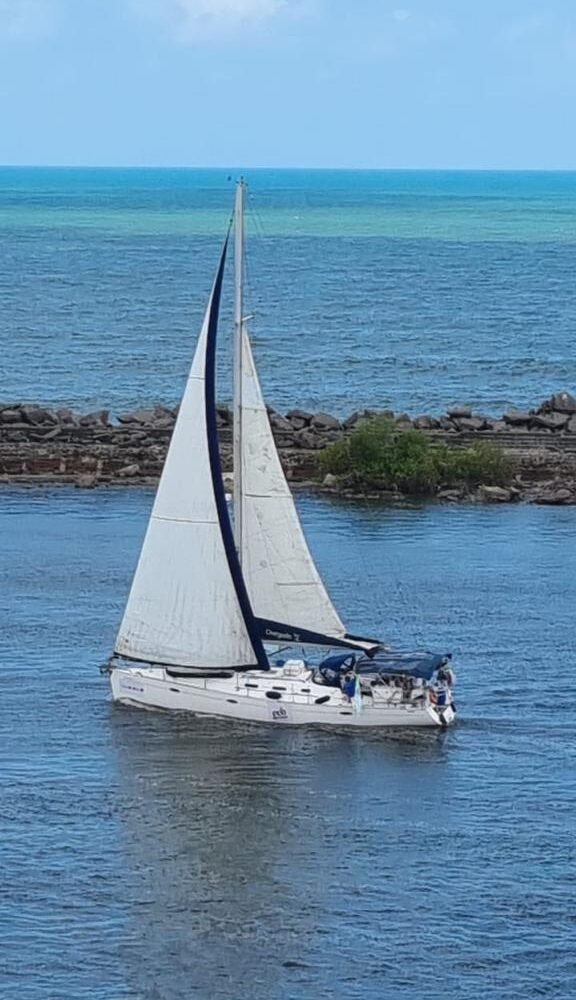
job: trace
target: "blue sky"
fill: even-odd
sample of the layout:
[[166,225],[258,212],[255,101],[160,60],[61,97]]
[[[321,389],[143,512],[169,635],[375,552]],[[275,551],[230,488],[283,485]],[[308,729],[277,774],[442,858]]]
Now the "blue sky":
[[576,0],[419,0],[213,0],[0,0],[0,164],[263,166],[576,169]]

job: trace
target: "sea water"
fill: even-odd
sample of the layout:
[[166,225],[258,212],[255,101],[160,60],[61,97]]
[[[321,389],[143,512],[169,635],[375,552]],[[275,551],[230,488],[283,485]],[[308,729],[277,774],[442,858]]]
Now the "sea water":
[[110,653],[152,499],[150,491],[123,488],[88,492],[62,488],[0,491],[2,694],[0,706],[0,995],[8,1000],[289,1000],[451,997],[459,1000],[568,999],[576,995],[575,922],[576,747],[573,679],[576,588],[576,508],[426,506],[384,507],[301,498],[298,505],[318,563],[340,610],[354,628],[377,631],[395,643],[453,651],[459,722],[447,732],[343,732],[256,726],[113,706],[98,666]]
[[[576,387],[574,339],[576,244],[576,173],[540,173],[248,170],[246,305],[267,402],[281,410],[298,405],[345,415],[366,405],[416,413],[443,412],[450,403],[467,403],[493,414],[512,404],[530,406],[555,389]],[[237,170],[84,170],[0,169],[0,362],[2,399],[67,404],[80,408],[109,407],[114,411],[154,402],[174,403],[179,399],[232,208]],[[230,398],[231,278],[225,291],[221,334],[219,396]]]
[[[139,489],[86,490],[1,488],[0,499],[2,697],[0,701],[0,995],[10,1000],[314,1000],[332,998],[570,998],[576,994],[576,962],[573,957],[576,805],[573,672],[576,587],[576,508],[370,505],[301,497],[298,504],[312,549],[340,612],[353,629],[378,632],[394,644],[453,651],[459,723],[447,732],[345,733],[250,726],[114,707],[97,668],[110,652],[149,513],[152,493]],[[576,206],[573,175],[250,172],[247,292],[256,352],[267,396],[279,409],[299,404],[344,414],[364,404],[436,413],[455,400],[495,412],[509,403],[529,404],[556,388],[574,388],[573,329]],[[0,172],[1,398],[113,408],[178,399],[230,212],[235,172],[5,170]],[[222,321],[221,399],[229,381],[229,306]]]

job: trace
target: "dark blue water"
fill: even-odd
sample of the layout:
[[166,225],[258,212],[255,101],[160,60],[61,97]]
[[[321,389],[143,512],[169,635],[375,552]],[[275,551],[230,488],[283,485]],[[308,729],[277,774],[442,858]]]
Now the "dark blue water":
[[[344,414],[366,405],[418,412],[440,412],[453,402],[468,402],[493,414],[512,404],[531,405],[558,388],[576,389],[574,342],[576,243],[576,174],[440,172],[276,171],[251,171],[247,224],[248,281],[247,300],[259,369],[268,401],[282,410],[297,404]],[[3,400],[27,399],[85,407],[108,405],[116,411],[147,402],[176,402],[180,396],[232,204],[234,171],[0,169],[0,370]],[[220,398],[230,396],[229,363],[230,287],[222,325]]]
[[311,544],[333,596],[350,625],[380,630],[394,641],[421,641],[454,650],[460,722],[446,733],[372,735],[250,727],[112,707],[96,667],[111,648],[152,499],[140,490],[80,491],[64,489],[0,491],[2,694],[0,713],[0,994],[8,1000],[178,1000],[184,997],[248,1000],[343,998],[420,1000],[424,997],[568,1000],[575,995],[576,764],[573,674],[576,585],[576,509],[527,507],[369,507],[302,498],[299,505]]

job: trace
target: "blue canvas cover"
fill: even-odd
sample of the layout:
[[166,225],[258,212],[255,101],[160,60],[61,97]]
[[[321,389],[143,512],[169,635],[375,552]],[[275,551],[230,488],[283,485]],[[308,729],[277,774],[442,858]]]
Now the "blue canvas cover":
[[398,651],[386,652],[382,651],[371,657],[363,656],[356,658],[348,654],[333,655],[324,659],[320,665],[320,672],[324,677],[336,676],[341,672],[353,667],[358,674],[381,674],[419,678],[430,680],[435,672],[450,659],[450,654],[439,654],[426,651]]
[[401,675],[430,680],[435,672],[450,659],[450,654],[439,654],[428,651],[394,651],[390,652],[379,652],[373,658],[365,657],[358,658],[356,669],[360,674],[378,674]]

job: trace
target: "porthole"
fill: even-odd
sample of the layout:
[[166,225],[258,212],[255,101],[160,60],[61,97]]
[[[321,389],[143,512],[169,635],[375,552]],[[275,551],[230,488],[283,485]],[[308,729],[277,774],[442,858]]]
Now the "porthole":
[[282,695],[277,691],[273,690],[266,692],[266,697],[267,697],[273,700],[277,700],[281,699]]

